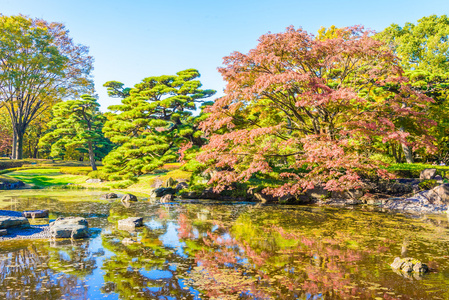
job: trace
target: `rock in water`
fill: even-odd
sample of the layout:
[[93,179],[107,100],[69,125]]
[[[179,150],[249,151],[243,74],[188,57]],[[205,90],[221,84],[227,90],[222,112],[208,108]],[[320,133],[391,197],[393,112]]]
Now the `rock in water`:
[[165,203],[172,202],[174,200],[174,196],[171,194],[166,194],[168,195],[163,195],[165,196],[161,197],[160,201],[161,203]]
[[181,182],[177,184],[175,188],[178,191],[184,189],[186,189],[190,186],[185,182]]
[[118,195],[114,193],[106,193],[108,194],[104,194],[100,196],[100,199],[113,199],[118,198]]
[[28,219],[24,217],[6,216],[1,216],[0,219],[0,229],[15,228],[29,228],[30,226]]
[[50,223],[50,231],[51,237],[58,238],[73,238],[75,239],[80,238],[84,238],[89,236],[88,229],[88,224],[86,219],[79,217],[69,217],[65,218],[57,218],[54,222]]
[[393,263],[390,265],[393,269],[401,271],[405,273],[409,273],[413,272],[420,273],[424,273],[428,271],[429,270],[428,266],[424,264],[418,260],[411,258],[402,258],[396,257]]
[[137,202],[138,200],[136,196],[131,194],[125,194],[121,199],[122,202]]
[[29,218],[48,218],[49,214],[49,211],[44,209],[42,210],[24,211],[23,214],[24,217]]
[[7,229],[0,229],[0,236],[3,236],[8,234]]
[[120,220],[118,221],[118,225],[119,229],[128,230],[133,230],[137,227],[143,226],[143,218],[139,217],[128,217],[130,218]]
[[175,194],[176,192],[176,190],[172,188],[168,187],[169,188],[164,188],[160,187],[162,188],[158,188],[151,191],[150,198],[154,198],[161,197],[168,194]]
[[140,242],[134,239],[130,238],[125,238],[122,240],[122,244],[126,245],[137,244],[141,244]]

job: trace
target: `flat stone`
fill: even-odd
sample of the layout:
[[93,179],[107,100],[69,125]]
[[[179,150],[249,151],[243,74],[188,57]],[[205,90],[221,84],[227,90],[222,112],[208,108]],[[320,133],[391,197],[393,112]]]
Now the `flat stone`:
[[0,236],[3,236],[8,234],[8,233],[7,229],[0,229]]
[[13,228],[29,228],[30,226],[28,219],[24,217],[4,216],[0,216],[0,229]]
[[88,224],[86,219],[79,217],[68,217],[66,218],[59,218],[50,224],[50,233],[51,237],[56,238],[73,238],[75,239],[80,238],[84,238],[89,236],[88,228]]
[[100,179],[90,179],[86,180],[86,183],[100,183],[103,181]]
[[122,244],[127,245],[136,244],[140,244],[140,242],[134,239],[130,238],[125,238],[122,240]]
[[118,221],[118,225],[119,229],[121,228],[127,230],[131,229],[131,230],[136,228],[134,227],[138,227],[143,226],[143,218],[139,217],[128,217],[130,218],[120,220]]
[[43,210],[39,210],[25,211],[23,212],[23,216],[27,218],[48,218],[49,214],[49,211],[44,209]]
[[121,199],[122,203],[123,201],[126,202],[137,202],[138,200],[136,196],[131,194],[125,194]]

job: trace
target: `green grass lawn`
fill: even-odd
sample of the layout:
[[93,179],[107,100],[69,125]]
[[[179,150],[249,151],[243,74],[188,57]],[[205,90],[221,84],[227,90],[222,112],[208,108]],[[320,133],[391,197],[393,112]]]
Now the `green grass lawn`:
[[22,170],[9,173],[4,177],[11,177],[22,181],[27,184],[38,187],[45,187],[62,185],[66,185],[69,183],[76,184],[80,184],[84,183],[88,178],[87,176],[79,175],[73,175],[60,173],[59,169],[30,169],[28,170]]

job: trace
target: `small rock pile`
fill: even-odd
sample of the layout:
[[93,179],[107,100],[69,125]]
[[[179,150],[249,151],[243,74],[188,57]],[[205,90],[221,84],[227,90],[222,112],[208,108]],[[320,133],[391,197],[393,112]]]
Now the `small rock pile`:
[[428,272],[429,270],[428,265],[424,264],[418,260],[413,258],[402,258],[396,257],[394,261],[390,266],[395,270],[402,271],[400,272],[407,273],[420,273],[420,274]]

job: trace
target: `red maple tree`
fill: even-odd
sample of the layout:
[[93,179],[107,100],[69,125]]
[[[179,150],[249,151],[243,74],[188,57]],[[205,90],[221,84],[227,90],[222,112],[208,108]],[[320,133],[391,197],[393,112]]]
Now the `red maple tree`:
[[219,99],[207,111],[210,115],[200,126],[209,135],[210,141],[197,158],[214,170],[210,183],[218,190],[229,188],[232,183],[249,180],[254,174],[272,174],[277,172],[276,178],[284,182],[281,186],[266,190],[277,196],[301,193],[318,185],[329,191],[341,191],[363,187],[362,177],[369,174],[388,176],[378,162],[370,160],[367,151],[375,141],[394,141],[408,146],[432,148],[432,139],[425,130],[435,124],[426,118],[424,110],[431,99],[411,89],[394,54],[381,42],[370,38],[371,33],[358,26],[337,30],[331,38],[323,39],[317,38],[301,29],[290,27],[283,33],[267,34],[260,37],[258,46],[245,54],[235,52],[224,58],[224,67],[218,69],[227,83],[225,96]]

